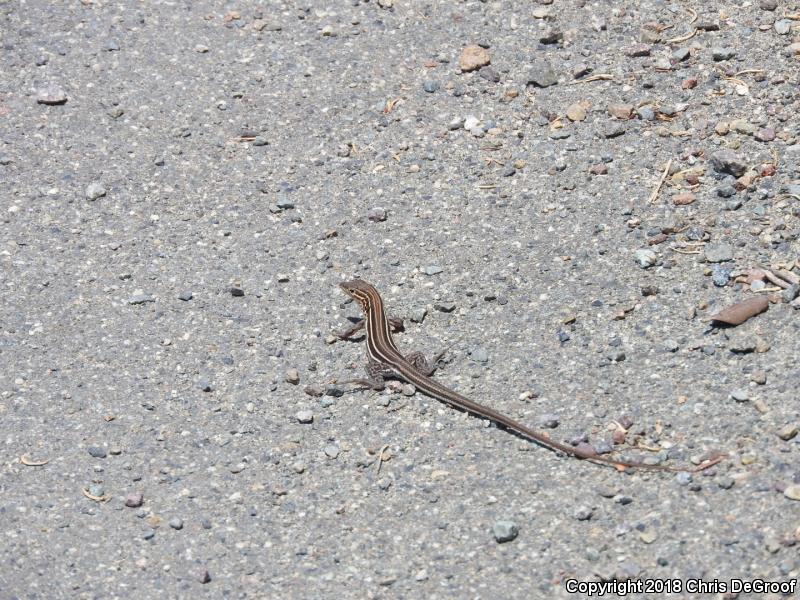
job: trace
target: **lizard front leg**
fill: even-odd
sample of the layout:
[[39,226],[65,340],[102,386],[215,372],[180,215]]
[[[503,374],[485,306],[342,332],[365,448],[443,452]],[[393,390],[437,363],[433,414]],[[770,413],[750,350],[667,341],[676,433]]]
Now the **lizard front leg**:
[[367,378],[363,379],[357,378],[339,382],[344,385],[353,383],[365,386],[376,391],[382,391],[385,387],[385,378],[391,376],[395,375],[395,371],[389,365],[376,361],[370,361],[366,367]]
[[[338,338],[343,340],[351,337],[365,327],[366,320],[362,318],[362,319],[347,329],[341,332],[335,334]],[[394,317],[388,317],[388,321],[392,332],[404,331],[404,324],[402,319]]]

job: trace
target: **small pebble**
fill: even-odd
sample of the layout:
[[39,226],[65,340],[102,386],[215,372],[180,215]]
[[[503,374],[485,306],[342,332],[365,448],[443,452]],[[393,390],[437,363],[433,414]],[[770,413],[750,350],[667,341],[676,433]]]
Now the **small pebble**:
[[423,268],[423,272],[427,275],[432,276],[443,272],[443,267],[436,265],[428,265]]
[[657,256],[654,251],[647,249],[640,249],[635,251],[635,259],[641,268],[645,269],[651,267],[655,264],[657,260]]
[[774,140],[776,136],[775,129],[768,127],[757,130],[754,135],[754,137],[757,141],[764,142],[770,142]]
[[88,453],[93,457],[98,458],[106,458],[107,452],[105,448],[98,446],[91,446],[87,448]]
[[143,494],[138,492],[130,494],[126,496],[125,502],[125,506],[131,508],[137,508],[143,505],[144,499]]
[[678,342],[673,339],[668,339],[664,341],[664,349],[668,351],[673,353],[678,351],[680,347]]
[[188,301],[192,299],[193,295],[192,291],[186,290],[185,290],[178,295],[178,299],[182,300],[183,301]]
[[560,423],[558,416],[551,414],[541,414],[537,419],[537,423],[540,428],[550,429],[554,429],[558,427]]
[[717,480],[717,484],[719,488],[724,489],[731,489],[735,485],[735,481],[732,477],[726,476],[722,476]]
[[613,104],[608,106],[608,112],[617,119],[626,120],[630,119],[633,115],[634,107],[632,104]]
[[480,126],[480,120],[476,117],[472,115],[468,115],[463,122],[463,128],[470,131],[475,130],[483,130]]
[[438,90],[439,86],[438,82],[434,80],[426,80],[423,84],[423,88],[425,92],[429,93],[433,93]]
[[[690,49],[683,47],[685,48],[679,48],[675,50],[672,54],[672,58],[677,62],[682,62],[690,57]],[[697,81],[695,77],[695,86]]]
[[545,88],[554,85],[558,84],[558,78],[555,71],[550,64],[542,61],[538,61],[531,66],[527,74],[525,84],[537,87]]
[[491,58],[488,50],[476,44],[472,44],[465,47],[460,54],[458,60],[458,65],[462,72],[468,72],[476,70],[491,63]]
[[677,206],[685,206],[691,204],[695,202],[695,195],[690,192],[683,192],[673,195],[672,200],[673,204]]
[[488,352],[485,348],[479,347],[472,350],[470,354],[470,359],[478,363],[484,364],[488,362],[489,358]]
[[736,177],[741,177],[746,172],[748,164],[731,150],[727,149],[722,149],[712,154],[710,158],[710,162],[713,169],[719,173],[726,174],[730,174]]
[[591,519],[594,513],[592,508],[585,507],[579,507],[574,514],[574,519],[581,521],[587,521]]
[[309,424],[313,422],[314,418],[313,412],[309,410],[301,410],[295,414],[297,421],[304,424]]
[[710,263],[719,263],[733,260],[733,247],[727,243],[712,243],[706,245],[704,249],[704,256],[706,261]]
[[496,541],[499,543],[505,543],[513,540],[519,535],[519,529],[517,524],[512,521],[507,521],[497,521],[492,527],[492,532]]
[[719,197],[729,198],[736,194],[736,190],[734,186],[729,184],[722,184],[716,188],[716,192]]
[[730,394],[730,398],[738,402],[747,402],[750,398],[748,390],[743,388],[739,388],[734,390]]
[[585,120],[587,115],[586,109],[582,103],[577,102],[570,105],[566,110],[566,115],[570,121],[576,122]]
[[782,297],[783,301],[787,303],[791,302],[797,298],[800,293],[800,284],[792,284],[782,292]]
[[241,286],[236,284],[230,286],[229,291],[232,297],[242,297],[246,294],[245,293]]
[[719,23],[716,21],[698,21],[695,26],[698,30],[703,31],[719,31]]
[[658,536],[656,532],[651,530],[646,530],[639,535],[640,539],[643,543],[647,544],[651,544],[657,540]]
[[728,47],[713,47],[712,50],[712,57],[714,61],[721,61],[728,60],[736,56],[736,50],[732,48]]
[[498,71],[493,68],[489,66],[485,66],[480,69],[478,73],[480,77],[490,82],[496,83],[500,81],[501,77]]
[[542,44],[547,45],[555,44],[563,40],[563,33],[560,29],[550,28],[542,34],[539,38],[539,42]]
[[453,312],[457,306],[455,302],[438,302],[434,304],[434,309],[440,312],[447,313]]
[[648,121],[652,121],[656,119],[656,114],[653,108],[649,105],[645,105],[637,109],[637,113],[640,119]]
[[285,375],[285,381],[293,385],[297,385],[300,380],[300,376],[298,370],[293,368],[288,370]]
[[448,130],[454,131],[465,127],[465,117],[455,117],[448,123]]
[[373,207],[368,210],[367,215],[368,220],[372,222],[379,222],[386,221],[387,217],[387,212],[385,208],[379,207]]
[[133,305],[138,305],[142,304],[155,302],[154,297],[149,294],[144,293],[140,290],[137,290],[128,300],[128,304]]
[[93,496],[97,498],[103,497],[105,493],[103,486],[98,484],[92,484],[88,486],[88,492]]
[[793,484],[787,486],[784,490],[784,496],[792,500],[800,500],[800,484]]
[[790,33],[792,26],[792,21],[785,19],[778,19],[774,24],[774,28],[776,32],[780,35],[786,35]]
[[777,433],[779,438],[785,441],[789,441],[796,437],[800,426],[796,423],[791,423],[783,426]]
[[94,182],[88,185],[85,191],[85,195],[88,200],[93,201],[97,199],[106,195],[107,191],[105,187],[100,183],[98,182]]
[[47,105],[58,105],[66,103],[68,98],[64,89],[58,86],[51,85],[41,89],[37,93],[37,103]]
[[182,519],[178,517],[174,517],[169,520],[169,526],[174,529],[176,530],[180,530],[183,528],[184,524]]
[[330,458],[335,460],[338,456],[340,451],[338,446],[335,444],[327,444],[324,449],[324,453]]
[[206,584],[211,581],[211,577],[209,572],[207,568],[203,567],[197,571],[197,575],[196,577],[198,581],[202,584]]
[[630,48],[625,52],[627,56],[632,57],[643,57],[650,56],[651,52],[651,48],[648,44],[640,43]]
[[765,371],[761,370],[756,370],[751,373],[750,378],[751,381],[759,385],[764,385],[767,381],[767,375]]
[[712,280],[713,284],[717,287],[725,287],[729,283],[730,279],[731,269],[720,264],[714,264],[712,267]]

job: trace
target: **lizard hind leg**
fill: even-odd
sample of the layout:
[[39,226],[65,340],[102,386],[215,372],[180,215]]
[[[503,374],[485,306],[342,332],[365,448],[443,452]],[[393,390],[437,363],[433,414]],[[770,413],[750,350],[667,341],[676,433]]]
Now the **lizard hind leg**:
[[443,354],[438,355],[433,361],[428,361],[422,352],[416,351],[405,356],[406,361],[412,365],[416,371],[425,376],[430,376],[435,372],[438,366],[438,362]]

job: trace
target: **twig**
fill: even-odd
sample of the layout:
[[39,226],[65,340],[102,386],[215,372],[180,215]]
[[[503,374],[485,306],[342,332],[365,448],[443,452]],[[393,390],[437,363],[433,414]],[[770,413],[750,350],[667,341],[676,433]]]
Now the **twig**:
[[784,269],[776,269],[775,272],[778,276],[787,281],[793,284],[800,284],[800,276],[799,276],[792,272]]
[[697,34],[698,30],[696,27],[690,33],[677,37],[666,40],[666,42],[670,44],[682,42],[692,38]]
[[694,23],[698,18],[698,13],[691,8],[692,7],[687,7],[687,11],[692,15],[692,18],[689,23],[690,24]]
[[41,461],[34,461],[28,458],[26,454],[19,457],[19,462],[25,466],[29,466],[36,467],[43,466],[49,463],[49,459]]
[[398,98],[387,100],[384,107],[383,112],[385,114],[389,114],[394,108],[398,104],[403,100],[400,96]]
[[675,247],[669,249],[673,250],[672,251],[683,254],[692,255],[697,254],[701,254],[701,250],[685,250],[678,248],[673,248]]
[[570,82],[570,85],[574,85],[584,83],[600,80],[613,80],[613,74],[601,73],[599,74],[595,74],[585,78]]
[[762,69],[746,69],[740,71],[735,74],[735,77],[738,77],[739,75],[748,74],[752,74],[763,73],[766,71]]
[[380,450],[378,454],[377,464],[376,475],[380,473],[382,463],[384,459],[383,460],[383,455],[386,449],[388,449],[389,445],[385,444]]
[[765,293],[778,292],[782,291],[783,288],[779,287],[775,286],[777,287],[767,287],[757,290],[753,290],[754,293]]
[[656,199],[661,188],[669,172],[670,166],[671,168],[672,159],[669,159],[663,172],[659,180],[657,185],[651,194],[648,200],[648,203],[653,203]]
[[777,153],[775,149],[771,147],[770,151],[773,158],[773,165],[776,170],[779,164],[779,158]]
[[695,468],[689,472],[699,472],[709,468],[717,464],[728,456],[725,454],[720,454],[704,461],[699,465]]
[[647,445],[641,442],[637,442],[637,444],[633,447],[637,449],[645,450],[651,452],[661,452],[662,450],[661,448]]
[[84,496],[95,502],[108,502],[112,497],[105,495],[101,496],[97,496],[93,495],[86,489],[82,487],[82,491]]
[[771,282],[776,285],[783,289],[787,289],[791,284],[787,282],[780,278],[771,271],[766,269],[762,269],[766,278]]

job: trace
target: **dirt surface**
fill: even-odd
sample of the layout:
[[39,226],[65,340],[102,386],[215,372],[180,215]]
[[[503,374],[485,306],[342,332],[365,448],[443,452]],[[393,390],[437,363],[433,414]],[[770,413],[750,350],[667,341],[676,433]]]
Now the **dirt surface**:
[[[570,598],[571,582],[630,582],[632,597],[698,597],[689,587],[761,580],[792,586],[800,572],[800,444],[797,288],[800,222],[800,4],[762,0],[735,7],[723,3],[466,1],[240,2],[0,1],[0,434],[0,595],[3,599],[112,598]],[[657,464],[690,466],[723,451],[726,459],[701,473],[619,472],[551,452],[400,385],[381,393],[335,384],[363,374],[364,344],[333,337],[360,313],[336,285],[357,275],[374,284],[407,329],[395,338],[404,352],[450,350],[436,380],[562,441]],[[767,295],[770,308],[735,327],[716,327],[709,317],[736,302]]]

